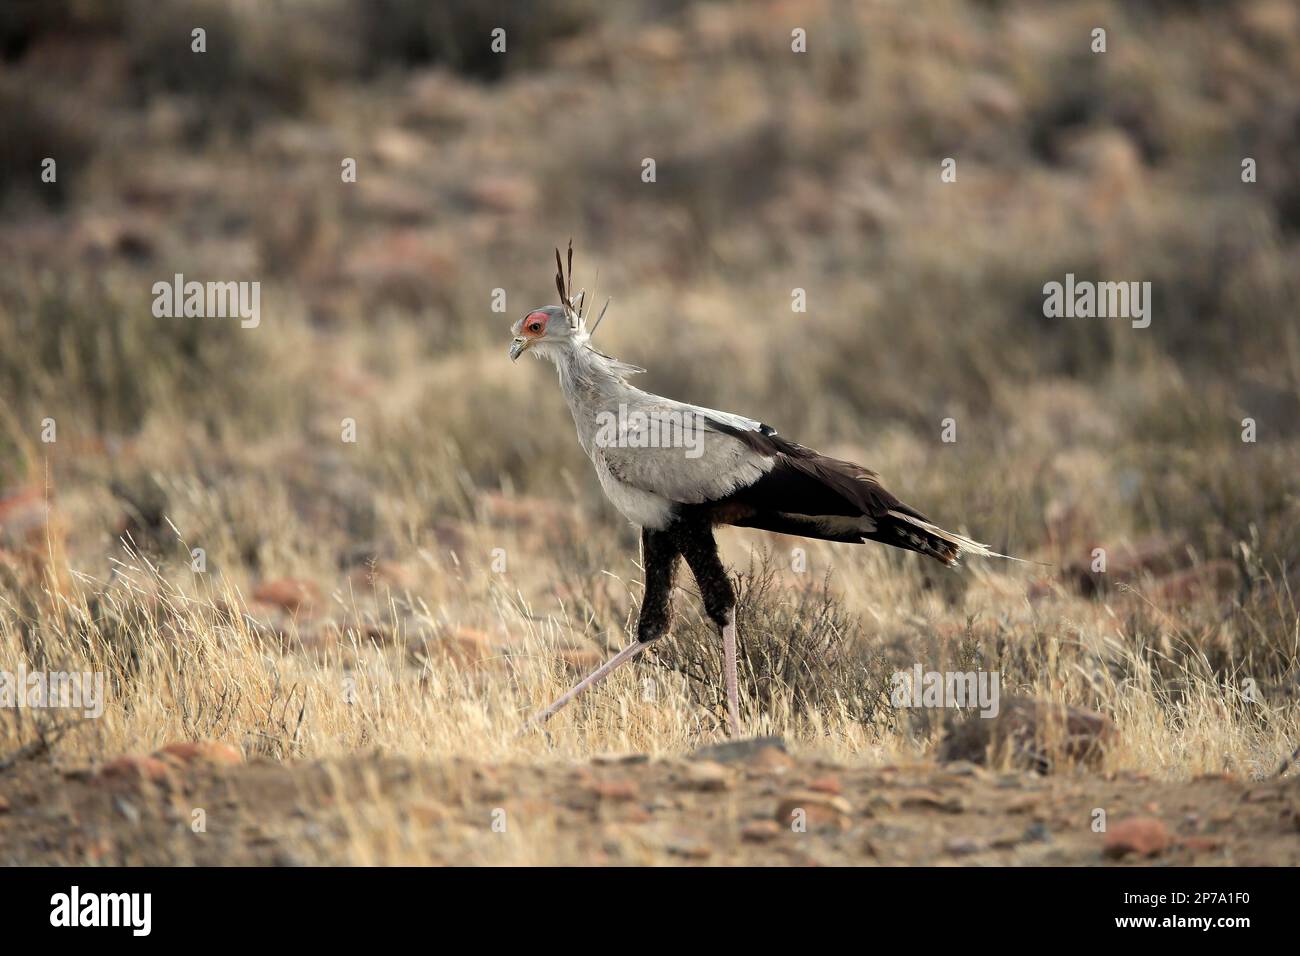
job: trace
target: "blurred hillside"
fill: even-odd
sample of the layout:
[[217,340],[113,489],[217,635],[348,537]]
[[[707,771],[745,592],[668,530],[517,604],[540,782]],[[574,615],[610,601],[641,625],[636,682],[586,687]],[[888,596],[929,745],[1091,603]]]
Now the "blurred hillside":
[[[1292,3],[939,3],[915,5],[804,2],[604,5],[576,0],[537,4],[331,0],[284,4],[64,0],[9,3],[0,17],[0,170],[4,207],[0,309],[7,484],[33,476],[32,420],[53,415],[77,448],[105,440],[121,460],[160,417],[236,441],[329,434],[350,407],[403,474],[454,461],[476,485],[559,489],[557,468],[586,476],[554,392],[501,359],[508,321],[550,297],[550,247],[575,237],[581,281],[616,297],[603,346],[649,368],[647,387],[757,415],[807,442],[889,454],[888,441],[915,439],[927,491],[944,491],[952,458],[978,467],[953,508],[1033,547],[1048,505],[1157,524],[1217,518],[1237,537],[1271,514],[1235,510],[1254,484],[1291,474],[1298,431],[1296,313],[1300,217],[1300,15]],[[267,322],[257,331],[151,317],[149,286],[175,274],[262,281]],[[1070,272],[1084,278],[1151,281],[1155,313],[1149,330],[1113,320],[1043,318],[1041,286]],[[1086,502],[1051,501],[1054,470],[1115,468],[1125,473]],[[1041,445],[1030,476],[1002,474],[1009,451]],[[959,423],[955,448],[934,444],[945,417]],[[1245,416],[1259,421],[1257,447],[1237,440]],[[44,156],[57,158],[57,183],[39,181]],[[1108,30],[1108,52],[1090,52],[1093,27]],[[809,53],[790,52],[793,28],[807,30]],[[942,158],[957,159],[958,182],[940,182]],[[341,182],[342,157],[357,160],[357,183]],[[193,27],[206,29],[207,53],[190,52]],[[792,289],[806,289],[808,313],[790,311]],[[1241,158],[1257,161],[1258,182],[1242,183]],[[507,53],[491,53],[489,33],[506,29]],[[642,158],[656,159],[657,183],[641,182]],[[506,314],[491,311],[495,288],[506,290]]]

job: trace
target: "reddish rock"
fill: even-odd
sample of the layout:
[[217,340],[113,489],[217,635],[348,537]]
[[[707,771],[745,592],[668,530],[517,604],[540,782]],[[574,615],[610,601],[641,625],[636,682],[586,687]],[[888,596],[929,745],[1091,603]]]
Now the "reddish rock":
[[261,582],[252,593],[254,601],[276,606],[290,613],[309,613],[312,608],[320,599],[320,590],[314,583],[300,579],[282,578]]
[[705,792],[716,792],[728,789],[732,785],[733,774],[728,768],[714,761],[706,760],[699,760],[686,763],[683,772],[683,784],[689,789]]
[[1155,582],[1155,594],[1167,604],[1184,604],[1206,594],[1228,594],[1237,586],[1237,570],[1233,562],[1225,560],[1215,560],[1181,571],[1162,576]]
[[156,784],[166,783],[170,778],[170,772],[166,763],[156,757],[139,755],[125,755],[109,762],[102,766],[98,775],[103,781],[135,783],[146,781]]
[[615,802],[636,800],[639,795],[639,789],[635,781],[628,779],[610,779],[593,781],[587,785],[587,789],[601,799]]
[[851,823],[852,808],[848,801],[841,797],[809,790],[794,792],[780,801],[773,818],[779,824],[792,829],[799,819],[798,814],[801,810],[808,831],[828,829],[847,830]]
[[745,824],[741,830],[741,839],[746,842],[755,843],[767,843],[780,836],[783,831],[780,825],[773,820],[757,820]]
[[154,756],[159,759],[172,761],[185,766],[196,763],[207,763],[219,765],[236,765],[243,762],[242,752],[227,744],[215,741],[172,742],[160,749]]
[[775,747],[765,747],[758,751],[749,761],[749,766],[757,770],[781,774],[795,766],[795,761],[788,753]]
[[47,522],[47,508],[44,493],[40,487],[33,485],[0,491],[0,544],[19,545],[39,540]]
[[835,795],[842,793],[842,784],[838,777],[834,775],[827,775],[817,778],[811,781],[808,786],[809,790]]
[[1170,846],[1170,836],[1164,823],[1156,817],[1133,817],[1114,823],[1107,831],[1103,853],[1106,858],[1119,859],[1129,855],[1145,858],[1157,856]]

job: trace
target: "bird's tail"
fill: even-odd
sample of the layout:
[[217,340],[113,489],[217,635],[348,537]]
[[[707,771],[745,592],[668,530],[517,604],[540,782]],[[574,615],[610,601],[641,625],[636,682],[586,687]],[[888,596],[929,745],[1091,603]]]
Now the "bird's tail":
[[870,536],[883,543],[929,556],[951,567],[956,566],[963,555],[971,555],[1004,559],[1024,563],[1035,563],[994,551],[988,546],[970,538],[941,528],[925,519],[892,509],[886,513],[887,520],[878,521],[876,533]]

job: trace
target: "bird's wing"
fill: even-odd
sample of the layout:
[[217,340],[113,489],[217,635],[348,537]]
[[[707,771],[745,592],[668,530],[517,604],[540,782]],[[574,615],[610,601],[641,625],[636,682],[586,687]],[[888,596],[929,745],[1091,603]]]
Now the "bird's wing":
[[722,499],[739,489],[753,484],[773,467],[776,458],[744,440],[745,433],[761,434],[767,427],[746,417],[647,395],[597,424],[594,446],[612,477],[622,483],[676,503],[697,504]]
[[[785,439],[765,427],[757,431],[730,432],[761,455],[771,455],[772,465],[756,480],[737,488],[726,501],[719,502],[729,523],[784,533],[844,542],[877,541],[906,550],[920,552],[952,567],[964,553],[993,557],[1007,557],[970,538],[943,529],[887,491],[877,474],[854,463],[824,456],[808,448]],[[718,422],[717,426],[729,432],[729,426]]]

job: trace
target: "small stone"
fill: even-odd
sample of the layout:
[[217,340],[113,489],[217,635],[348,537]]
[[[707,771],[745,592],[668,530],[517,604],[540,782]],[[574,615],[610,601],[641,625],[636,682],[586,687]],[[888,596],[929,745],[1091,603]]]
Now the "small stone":
[[1006,802],[1003,806],[1004,810],[1009,814],[1015,814],[1030,813],[1039,809],[1043,802],[1041,797],[1031,795],[1017,798]]
[[764,747],[748,761],[748,765],[752,770],[764,773],[783,774],[795,766],[795,760],[783,750],[773,747]]
[[683,783],[689,789],[705,792],[716,792],[726,790],[731,786],[733,774],[729,769],[714,761],[708,760],[695,760],[686,764],[683,775]]
[[222,765],[237,765],[243,762],[242,754],[232,746],[218,741],[195,741],[168,744],[155,753],[156,759],[171,760],[185,766],[196,763],[208,763]]
[[932,790],[923,789],[908,792],[902,795],[899,802],[899,806],[904,809],[936,810],[947,813],[962,813],[965,809],[964,803],[958,795],[944,796]]
[[1046,824],[1042,822],[1036,822],[1029,825],[1025,830],[1022,836],[1023,842],[1029,842],[1048,843],[1052,842],[1052,836],[1050,831]]
[[1282,795],[1278,790],[1272,789],[1258,789],[1247,792],[1242,798],[1244,802],[1251,803],[1260,803],[1278,801],[1282,799]]
[[826,775],[813,780],[808,784],[809,789],[814,791],[836,795],[842,793],[842,787],[840,779],[836,776],[832,775]]
[[1161,820],[1151,817],[1135,817],[1113,823],[1107,832],[1103,854],[1109,859],[1119,859],[1131,854],[1141,857],[1154,857],[1164,851],[1169,845],[1170,839],[1167,829]]
[[693,837],[684,836],[675,838],[664,847],[669,854],[692,860],[704,860],[709,858],[712,853],[711,847],[702,841]]
[[968,837],[958,837],[946,841],[944,848],[945,852],[954,856],[964,856],[982,852],[986,847],[982,841]]
[[743,841],[753,843],[767,843],[781,835],[782,830],[779,824],[772,820],[757,820],[745,824],[741,830],[741,837]]
[[146,781],[157,784],[165,783],[171,778],[167,764],[155,757],[138,755],[125,755],[107,763],[100,769],[99,778],[108,782],[126,782],[130,783]]
[[775,822],[790,828],[801,819],[798,814],[802,811],[802,819],[809,830],[831,829],[844,830],[849,827],[853,807],[842,797],[809,790],[792,793],[780,801],[774,815]]
[[720,763],[745,762],[757,757],[763,750],[771,748],[783,753],[787,750],[784,740],[778,736],[765,736],[761,737],[731,740],[701,748],[692,754],[693,759],[711,760]]
[[1193,852],[1216,852],[1224,847],[1224,841],[1220,838],[1205,836],[1191,836],[1180,839],[1178,846]]
[[593,755],[591,759],[595,765],[611,766],[643,764],[649,762],[649,755],[644,753],[630,752],[609,752]]
[[635,781],[628,779],[595,780],[587,785],[587,789],[601,799],[615,802],[635,800],[639,795],[639,789]]
[[873,817],[878,813],[889,813],[897,810],[897,804],[893,798],[885,793],[877,792],[870,796],[866,806],[863,810],[863,815]]
[[279,607],[292,614],[302,611],[308,614],[320,598],[320,590],[313,582],[290,578],[283,578],[262,582],[254,590],[252,596],[255,601]]
[[631,824],[642,824],[649,823],[653,818],[651,813],[639,805],[632,804],[627,806],[620,816],[620,822]]
[[130,802],[120,797],[114,798],[114,805],[128,822],[134,825],[138,824],[141,818],[141,814],[138,808]]

